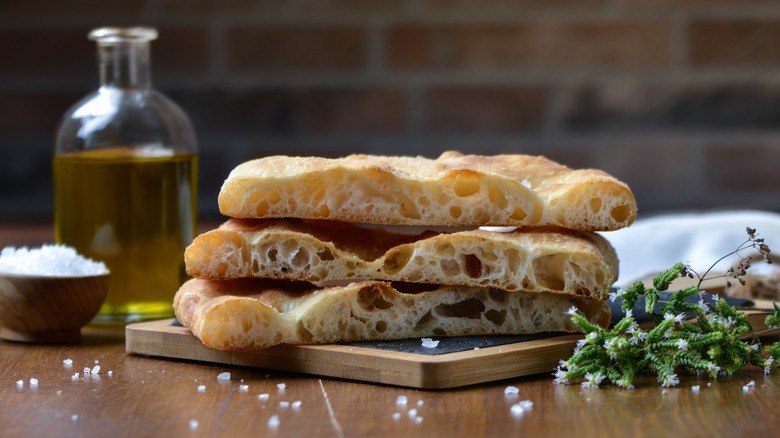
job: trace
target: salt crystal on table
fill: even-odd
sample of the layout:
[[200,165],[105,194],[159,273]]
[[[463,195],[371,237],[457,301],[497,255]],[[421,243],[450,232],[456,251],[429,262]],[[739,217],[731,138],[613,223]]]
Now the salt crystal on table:
[[280,392],[283,392],[286,388],[286,384],[282,383],[278,383],[280,384],[277,384],[277,387]]
[[51,245],[47,244],[37,248],[30,249],[26,247],[17,248],[13,247],[5,247],[0,252],[0,272],[14,274],[49,276],[53,277],[64,276],[99,275],[109,273],[104,263],[91,260],[78,254],[74,248],[64,245]]
[[268,423],[268,427],[274,429],[278,428],[280,423],[280,420],[278,415],[273,415],[269,418]]
[[113,371],[111,370],[109,370],[107,374],[108,374],[109,377],[113,376]]
[[190,430],[195,430],[199,427],[199,423],[197,420],[193,419],[192,418],[189,422],[189,426]]
[[417,401],[417,405],[418,407],[422,407],[424,403],[425,402],[421,399]]
[[396,405],[401,406],[406,406],[408,401],[408,400],[407,396],[403,395],[400,396],[399,395],[396,401]]
[[700,391],[700,387],[699,385],[695,385],[691,387],[691,390],[694,392],[698,392]]
[[31,378],[29,381],[31,387],[37,387],[39,382],[37,378]]
[[519,394],[519,390],[517,387],[513,386],[507,386],[504,391],[504,395],[507,396],[511,395],[515,395]]
[[72,366],[73,362],[73,360],[69,358],[63,360],[63,366],[64,364],[67,368],[68,367]]
[[197,391],[200,393],[204,393],[206,390],[206,386],[201,384],[197,387]]
[[416,424],[421,424],[423,421],[423,417],[417,416],[414,420]]
[[265,401],[269,400],[270,396],[269,394],[265,393],[258,395],[258,399],[261,401]]
[[280,401],[279,403],[279,407],[284,409],[289,408],[290,404],[290,402],[286,401]]
[[97,366],[93,367],[91,371],[90,370],[90,374],[98,374],[100,371],[101,367],[99,365],[95,365]]
[[296,401],[294,401],[291,405],[292,409],[298,411],[296,410],[300,410],[302,403],[302,401],[298,400]]
[[533,407],[533,403],[529,400],[523,400],[513,405],[510,409],[511,414],[516,417],[522,416],[525,412],[529,410]]
[[217,380],[222,381],[226,381],[230,380],[231,376],[231,373],[229,372],[222,372],[224,373],[220,373],[217,377]]
[[401,414],[398,412],[396,412],[392,414],[392,418],[394,421],[398,421],[401,417]]
[[247,392],[249,388],[249,386],[245,384],[239,386],[239,391],[243,392]]
[[413,408],[409,410],[408,413],[409,418],[413,418],[417,416],[417,411],[418,410]]
[[438,345],[440,341],[434,341],[433,339],[429,338],[423,338],[421,339],[422,345],[422,347],[427,348],[436,348]]
[[24,385],[24,384],[23,380],[18,380],[16,383],[17,386],[19,387],[23,387]]
[[76,414],[73,414],[71,417],[71,421],[75,421],[80,417]]

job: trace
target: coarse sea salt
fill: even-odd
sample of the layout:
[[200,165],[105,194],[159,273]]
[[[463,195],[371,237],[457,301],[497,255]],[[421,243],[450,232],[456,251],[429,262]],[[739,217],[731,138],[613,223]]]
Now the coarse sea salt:
[[265,402],[265,401],[269,400],[270,396],[268,393],[263,393],[258,395],[258,400]]
[[197,387],[197,392],[202,393],[204,393],[206,390],[206,386],[202,384]]
[[229,372],[223,372],[218,375],[217,378],[218,381],[229,381],[231,377],[231,373]]
[[422,347],[427,348],[436,348],[438,345],[440,341],[431,339],[432,338],[423,338],[421,339]]
[[517,387],[513,386],[507,386],[504,391],[504,395],[506,396],[515,395],[519,394],[519,390]]
[[17,247],[5,247],[0,252],[0,272],[11,274],[49,276],[53,277],[70,276],[101,275],[109,272],[104,263],[92,260],[79,255],[74,248],[64,245],[52,245],[46,244],[39,248]]
[[280,423],[280,420],[278,415],[273,415],[269,418],[268,423],[268,427],[274,429],[278,428]]

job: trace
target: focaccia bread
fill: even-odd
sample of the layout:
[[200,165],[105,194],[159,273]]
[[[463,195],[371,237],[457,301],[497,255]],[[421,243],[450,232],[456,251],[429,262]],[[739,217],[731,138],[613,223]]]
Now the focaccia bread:
[[224,215],[239,218],[273,218],[288,217],[382,224],[444,226],[553,226],[586,231],[606,231],[626,227],[634,221],[637,211],[635,198],[627,185],[602,171],[593,169],[574,170],[539,156],[515,155],[483,156],[446,152],[437,158],[354,155],[337,159],[310,157],[273,156],[246,162],[236,167],[223,184],[218,199],[220,210]]
[[393,232],[376,227],[363,227],[344,222],[285,219],[230,219],[217,229],[199,235],[185,251],[185,263],[188,274],[204,279],[227,279],[250,277],[316,281],[349,280],[380,280],[490,287],[511,291],[548,292],[578,295],[594,299],[605,299],[618,274],[618,261],[614,248],[599,234],[548,228],[519,229],[503,232],[474,229],[451,232],[424,231],[418,234]]
[[316,287],[312,284],[262,279],[211,280],[193,279],[182,285],[174,299],[174,309],[178,320],[207,346],[218,350],[246,351],[260,349],[279,344],[310,344],[415,338],[419,337],[508,334],[527,334],[545,332],[575,332],[579,330],[564,313],[574,305],[591,322],[604,326],[609,323],[610,311],[605,302],[566,295],[501,291],[496,289],[464,287],[438,287],[434,290],[403,293],[387,282],[370,281],[353,283],[345,286]]

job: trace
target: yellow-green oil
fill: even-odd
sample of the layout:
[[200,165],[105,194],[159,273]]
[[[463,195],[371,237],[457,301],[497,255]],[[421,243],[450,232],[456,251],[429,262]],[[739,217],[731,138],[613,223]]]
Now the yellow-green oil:
[[174,153],[167,155],[141,153],[131,148],[110,148],[55,156],[53,160],[54,189],[55,242],[74,247],[84,256],[105,262],[111,273],[108,296],[93,323],[118,323],[172,317],[172,298],[186,276],[183,259],[184,251],[193,238],[196,226],[197,170],[197,155],[189,153]]

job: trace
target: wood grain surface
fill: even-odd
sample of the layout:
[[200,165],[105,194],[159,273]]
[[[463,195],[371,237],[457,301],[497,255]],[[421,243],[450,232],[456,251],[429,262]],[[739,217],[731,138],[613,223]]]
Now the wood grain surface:
[[[0,435],[4,437],[50,436],[77,437],[279,436],[284,437],[436,436],[449,437],[508,436],[749,436],[774,436],[778,429],[777,402],[780,398],[780,374],[765,375],[755,367],[711,382],[702,378],[684,377],[678,388],[662,388],[650,377],[641,380],[634,391],[607,386],[594,391],[575,385],[555,385],[547,373],[447,390],[422,390],[242,367],[155,358],[125,353],[124,331],[87,327],[81,343],[69,345],[32,345],[0,341]],[[522,400],[530,400],[534,407],[520,415],[511,414],[512,405]],[[519,389],[517,397],[505,397],[504,390],[511,385]],[[84,367],[93,368],[99,360],[100,373],[84,376]],[[216,376],[223,372],[231,372],[230,381],[220,382]],[[278,415],[278,428],[269,427],[269,418]],[[397,405],[398,396],[407,396],[407,406]],[[420,422],[410,418],[410,409],[416,409]],[[301,401],[299,409],[283,404]],[[755,381],[754,389],[742,390],[751,381]],[[269,394],[268,401],[259,400],[259,394]],[[73,361],[71,368],[62,363],[66,358]],[[37,387],[30,384],[31,378],[39,379]],[[198,392],[198,385],[205,385],[205,392]],[[698,392],[691,390],[694,385],[701,386]],[[190,421],[198,421],[193,430]]]

